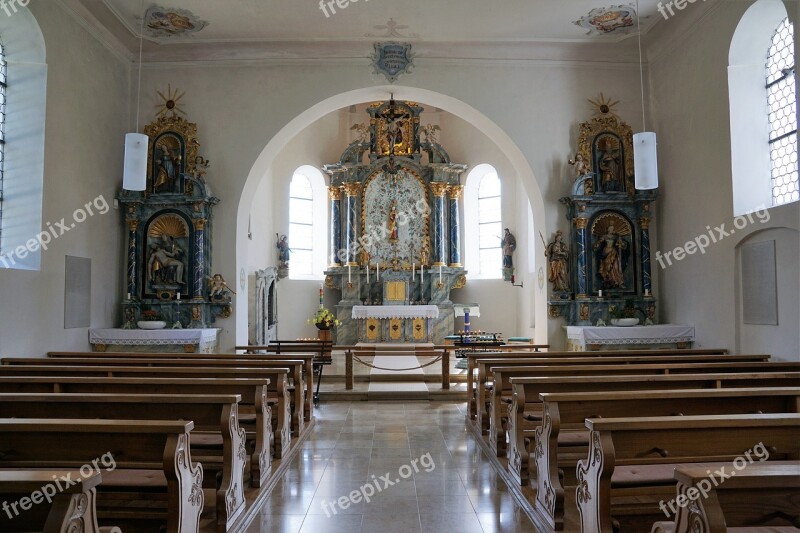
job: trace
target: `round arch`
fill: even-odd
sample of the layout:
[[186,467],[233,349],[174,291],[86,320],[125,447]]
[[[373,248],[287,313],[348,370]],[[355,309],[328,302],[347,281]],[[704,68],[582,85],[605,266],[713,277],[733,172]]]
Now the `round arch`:
[[[236,227],[236,270],[241,273],[248,263],[247,252],[247,235],[248,219],[258,185],[275,158],[290,141],[304,129],[323,116],[348,106],[385,99],[392,92],[396,99],[414,101],[437,107],[461,118],[482,131],[495,142],[511,163],[527,193],[533,213],[535,227],[545,231],[544,202],[540,187],[526,158],[520,149],[504,130],[480,111],[462,101],[438,92],[408,86],[378,86],[349,91],[330,97],[309,108],[289,122],[270,140],[257,158],[247,177],[239,200]],[[547,312],[546,291],[537,287],[534,310],[535,330],[535,343],[547,343]],[[236,298],[236,324],[235,337],[237,346],[247,344],[248,322],[248,298]],[[536,243],[536,257],[543,257],[544,250]]]

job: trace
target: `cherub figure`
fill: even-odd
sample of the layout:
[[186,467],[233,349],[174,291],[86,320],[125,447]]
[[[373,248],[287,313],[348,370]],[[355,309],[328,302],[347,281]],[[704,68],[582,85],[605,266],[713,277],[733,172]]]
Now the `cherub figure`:
[[350,129],[352,131],[356,131],[358,135],[357,142],[361,144],[365,144],[369,142],[370,136],[370,128],[364,123],[362,123],[353,125]]
[[195,168],[194,177],[199,181],[205,185],[205,181],[204,177],[207,173],[208,169],[210,166],[209,160],[205,159],[201,156],[198,155],[195,159]]
[[438,144],[438,132],[441,131],[441,127],[438,125],[429,124],[422,127],[422,132],[425,136],[425,141],[430,144]]
[[214,274],[213,277],[207,276],[209,289],[210,289],[210,298],[222,298],[226,296],[226,292],[237,294],[227,284],[221,274]]
[[577,153],[574,160],[570,159],[567,161],[570,165],[574,166],[576,177],[580,177],[589,174],[591,170],[588,163],[584,160],[583,156],[579,153]]

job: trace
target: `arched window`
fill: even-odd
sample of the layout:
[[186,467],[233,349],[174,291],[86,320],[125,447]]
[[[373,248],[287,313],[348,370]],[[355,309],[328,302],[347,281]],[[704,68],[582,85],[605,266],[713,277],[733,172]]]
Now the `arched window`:
[[769,140],[771,167],[771,185],[773,205],[780,205],[800,199],[800,191],[798,183],[797,134],[796,88],[793,26],[787,17],[779,25],[772,38],[766,66],[766,82],[770,131]]
[[502,277],[502,254],[501,241],[503,233],[502,226],[501,183],[496,171],[485,174],[481,180],[478,190],[479,257],[480,271],[483,277]]
[[290,184],[289,213],[289,243],[291,248],[290,267],[290,277],[297,278],[311,277],[313,273],[313,238],[314,232],[313,215],[314,209],[313,192],[310,180],[303,174],[295,173]]
[[757,0],[747,10],[739,22],[730,45],[728,70],[731,147],[731,161],[734,215],[736,216],[798,200],[797,127],[793,29],[783,0]]

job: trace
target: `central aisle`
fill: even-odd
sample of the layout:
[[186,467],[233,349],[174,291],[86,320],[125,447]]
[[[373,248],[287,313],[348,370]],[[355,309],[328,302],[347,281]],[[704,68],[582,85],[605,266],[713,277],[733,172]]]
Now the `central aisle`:
[[[247,532],[308,533],[356,533],[443,532],[484,533],[507,532],[524,533],[537,531],[521,512],[489,461],[485,458],[465,424],[465,404],[461,402],[328,402],[315,411],[316,425],[283,480],[279,483]],[[359,496],[350,501],[350,494],[369,484],[381,487],[367,504]],[[394,484],[386,489],[380,476]]]

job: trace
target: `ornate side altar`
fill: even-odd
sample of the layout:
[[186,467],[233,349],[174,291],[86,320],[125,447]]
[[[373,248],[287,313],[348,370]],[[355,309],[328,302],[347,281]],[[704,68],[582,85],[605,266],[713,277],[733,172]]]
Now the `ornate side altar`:
[[656,322],[656,303],[651,282],[651,257],[649,229],[652,216],[651,206],[657,196],[657,191],[635,190],[632,136],[632,128],[615,116],[608,105],[600,105],[597,117],[580,125],[579,147],[574,162],[577,176],[570,196],[560,199],[567,209],[567,217],[572,228],[569,234],[569,246],[564,242],[561,231],[557,232],[553,241],[545,246],[549,264],[549,279],[554,286],[549,306],[550,318],[564,317],[569,325],[592,325],[606,323],[625,307],[638,313],[640,321]]
[[643,327],[603,327],[581,326],[566,326],[568,351],[596,351],[606,348],[610,349],[622,347],[624,349],[689,348],[695,337],[695,328],[691,326],[675,325],[666,324]]
[[123,303],[124,329],[133,329],[145,316],[158,317],[168,323],[167,327],[204,329],[218,317],[229,317],[231,312],[230,296],[233,292],[219,274],[211,275],[211,247],[212,209],[220,200],[213,196],[205,178],[208,162],[200,156],[196,125],[177,115],[168,102],[156,120],[143,129],[150,139],[149,150],[147,188],[142,192],[122,190],[117,197],[124,214],[127,247],[126,254],[126,276],[127,296]]
[[[330,264],[326,274],[326,287],[341,291],[341,298],[335,309],[341,324],[336,330],[336,344],[347,345],[360,341],[377,342],[431,341],[440,344],[453,330],[453,307],[449,291],[465,286],[466,272],[461,263],[460,220],[460,200],[464,191],[459,179],[467,166],[453,163],[437,140],[438,126],[419,127],[423,108],[414,103],[391,101],[372,104],[369,108],[370,123],[355,126],[361,137],[347,147],[339,162],[323,167],[330,177],[329,197],[331,204]],[[436,316],[354,317],[354,306],[375,306],[383,304],[397,306],[434,306],[437,310]]]

